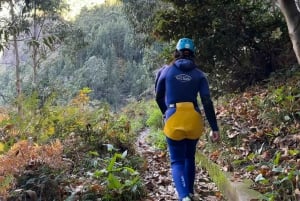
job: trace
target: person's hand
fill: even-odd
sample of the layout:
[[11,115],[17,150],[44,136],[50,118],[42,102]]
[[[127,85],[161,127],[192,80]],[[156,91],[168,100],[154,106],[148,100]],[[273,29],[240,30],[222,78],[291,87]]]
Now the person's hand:
[[209,136],[211,141],[213,142],[217,142],[220,141],[220,136],[219,131],[211,131]]
[[164,127],[166,120],[166,115],[164,113],[162,116],[162,127]]

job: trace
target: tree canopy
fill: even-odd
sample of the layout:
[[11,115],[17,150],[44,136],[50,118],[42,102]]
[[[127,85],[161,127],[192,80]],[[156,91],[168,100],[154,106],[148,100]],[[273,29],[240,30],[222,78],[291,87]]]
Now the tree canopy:
[[[66,99],[72,97],[80,88],[89,87],[94,91],[90,94],[93,98],[115,104],[140,95],[149,90],[154,78],[154,71],[162,65],[169,62],[177,40],[182,37],[190,37],[195,40],[197,61],[199,65],[209,76],[214,90],[220,95],[224,93],[243,90],[257,81],[265,79],[275,70],[296,64],[284,17],[278,8],[270,1],[247,1],[239,0],[229,1],[225,0],[181,1],[163,0],[144,1],[124,0],[123,4],[118,1],[111,1],[93,9],[84,8],[74,22],[51,23],[46,29],[41,41],[36,40],[38,35],[33,35],[28,41],[33,49],[39,47],[29,55],[21,54],[21,63],[25,68],[21,72],[29,72],[27,67],[31,65],[36,67],[39,79],[37,88],[43,93],[45,87],[56,89],[67,89],[68,93],[62,92]],[[38,1],[25,1],[26,9],[31,9],[35,4],[37,8],[46,6],[49,11],[56,11],[58,7],[42,5],[38,6]],[[30,88],[30,76],[23,74],[24,88]],[[24,58],[34,58],[31,63],[22,63]],[[2,36],[8,37],[9,33],[3,28]],[[8,79],[2,78],[5,86]]]
[[[174,42],[183,37],[189,37],[193,39],[197,47],[196,52],[200,66],[205,71],[213,76],[222,77],[222,90],[227,89],[227,91],[237,90],[241,90],[257,81],[264,79],[272,72],[278,69],[295,63],[295,58],[291,57],[290,63],[282,63],[282,58],[290,54],[291,46],[287,32],[286,23],[279,9],[274,6],[271,1],[213,0],[189,1],[164,0],[161,7],[153,14],[149,14],[147,19],[150,21],[154,19],[152,23],[153,29],[144,30],[149,34],[151,34],[157,39],[169,42],[174,46]],[[135,11],[136,5],[132,7],[132,1],[124,1],[127,6],[131,8],[131,16],[140,16],[139,11]]]

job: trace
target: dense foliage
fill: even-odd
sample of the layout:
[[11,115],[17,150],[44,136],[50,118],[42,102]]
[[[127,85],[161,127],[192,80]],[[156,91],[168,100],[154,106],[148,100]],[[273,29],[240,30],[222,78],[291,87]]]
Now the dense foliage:
[[[154,75],[150,69],[155,69],[151,60],[158,59],[151,55],[154,51],[161,49],[159,45],[148,50],[136,39],[122,10],[122,5],[117,3],[112,5],[108,4],[99,6],[92,9],[84,9],[77,19],[73,23],[65,24],[60,24],[51,30],[50,32],[60,28],[61,30],[56,33],[63,40],[62,44],[53,49],[52,53],[44,56],[38,72],[38,81],[37,86],[32,85],[31,71],[29,67],[23,59],[22,68],[22,74],[24,93],[30,95],[33,90],[37,89],[42,102],[53,92],[59,93],[61,101],[66,102],[75,96],[76,92],[84,87],[88,87],[92,90],[91,97],[102,102],[107,102],[115,108],[119,108],[126,103],[126,100],[132,98],[138,98],[138,96],[151,86]],[[14,94],[12,88],[14,86],[13,79],[7,79],[7,77],[12,77],[13,71],[8,69],[3,72],[1,78],[2,86],[10,86],[2,89],[3,101],[7,101],[11,99]],[[21,55],[28,58],[25,54]],[[6,60],[10,59],[7,55]]]
[[[169,42],[174,46],[174,42],[183,37],[189,37],[194,39],[197,48],[196,52],[200,66],[205,72],[209,73],[214,86],[216,91],[222,94],[228,91],[242,90],[246,87],[269,76],[271,72],[283,67],[287,67],[295,62],[295,57],[291,56],[289,61],[283,58],[289,57],[292,52],[285,21],[278,8],[274,7],[271,1],[246,1],[238,0],[230,1],[226,0],[222,1],[181,1],[165,0],[160,9],[153,10],[156,14],[148,14],[148,21],[154,20],[152,23],[153,29],[143,30],[158,39]],[[132,6],[132,1],[125,1],[127,6],[131,8],[131,15],[139,16],[140,10],[135,10],[138,6]]]
[[[28,105],[24,107],[25,113],[22,120],[12,111],[1,111],[0,158],[1,163],[0,170],[0,197],[2,201],[9,197],[13,199],[33,199],[38,196],[46,200],[68,200],[79,199],[84,200],[95,199],[100,197],[104,200],[138,200],[146,194],[139,174],[143,171],[143,161],[135,152],[134,145],[138,130],[144,127],[146,115],[144,104],[136,105],[119,114],[111,112],[110,107],[105,104],[94,107],[90,107],[89,88],[84,88],[65,106],[57,106],[53,100],[48,102],[42,108],[38,109],[38,99],[33,97],[27,101]],[[45,188],[51,186],[51,191],[47,191]],[[142,126],[134,126],[138,122]],[[16,190],[14,186],[21,189],[21,191]]]

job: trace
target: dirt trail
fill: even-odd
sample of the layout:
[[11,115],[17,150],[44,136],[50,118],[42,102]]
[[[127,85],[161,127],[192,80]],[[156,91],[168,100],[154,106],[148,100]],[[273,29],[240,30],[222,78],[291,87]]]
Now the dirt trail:
[[[146,170],[143,176],[144,182],[148,191],[148,197],[145,201],[177,201],[177,194],[173,185],[171,175],[170,169],[169,158],[168,153],[165,153],[159,150],[155,150],[151,145],[146,142],[147,135],[149,134],[149,130],[145,130],[141,132],[136,144],[138,153],[144,157],[145,161],[145,168]],[[215,184],[211,180],[208,176],[206,171],[198,167],[196,171],[195,188],[195,194],[196,196],[195,201],[224,201],[224,199],[219,197],[219,192]]]

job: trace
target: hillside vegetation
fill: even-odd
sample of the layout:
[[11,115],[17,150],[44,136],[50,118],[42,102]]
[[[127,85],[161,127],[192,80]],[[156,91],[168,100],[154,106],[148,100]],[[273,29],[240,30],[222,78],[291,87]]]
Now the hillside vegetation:
[[219,121],[221,125],[223,140],[219,146],[213,148],[214,151],[210,154],[210,158],[220,164],[224,171],[232,172],[236,179],[250,179],[255,182],[253,188],[265,195],[264,200],[299,200],[300,196],[299,189],[300,149],[299,151],[300,135],[300,71],[298,67],[291,70],[278,72],[272,76],[265,82],[259,83],[255,86],[248,88],[245,92],[224,98],[217,108]]
[[[96,107],[91,107],[88,94],[92,91],[83,88],[78,94],[67,106],[58,106],[50,102],[38,110],[37,105],[37,97],[32,97],[29,101],[23,119],[18,119],[15,112],[6,110],[1,121],[0,164],[0,190],[1,200],[29,199],[34,200],[38,198],[45,200],[95,200],[100,197],[104,200],[137,200],[145,194],[141,182],[139,173],[142,169],[143,161],[135,152],[134,146],[137,130],[142,128],[145,116],[143,109],[139,109],[139,105],[132,107],[136,109],[118,114],[112,112],[108,105],[104,104]],[[51,191],[47,190],[51,187]]]
[[[0,177],[1,181],[0,190],[1,196],[14,200],[18,197],[41,197],[47,200],[71,200],[75,198],[83,200],[92,200],[100,197],[104,200],[140,200],[146,196],[147,189],[143,185],[140,175],[147,169],[147,163],[136,153],[135,144],[139,132],[147,127],[151,128],[151,135],[148,141],[161,150],[165,149],[161,127],[161,119],[158,109],[152,100],[131,103],[119,113],[112,113],[107,105],[103,105],[91,107],[87,89],[83,89],[78,94],[67,106],[61,107],[48,103],[38,110],[35,106],[34,96],[29,100],[24,119],[20,120],[15,116],[13,111],[2,110],[0,151],[1,155]],[[300,132],[300,78],[299,68],[274,74],[269,80],[247,89],[244,93],[228,95],[215,103],[222,132],[222,144],[212,146],[210,143],[199,143],[199,149],[208,154],[209,158],[222,166],[224,171],[232,172],[236,179],[251,179],[256,184],[252,187],[264,194],[266,200],[299,200],[299,180],[300,154],[299,150]],[[45,190],[51,184],[52,192]],[[206,141],[205,136],[201,142]]]
[[[141,132],[150,130],[150,134],[145,140],[154,148],[162,151],[162,155],[167,156],[165,140],[162,130],[162,116],[154,100],[153,87],[155,73],[160,66],[171,61],[175,45],[179,38],[186,37],[193,38],[196,46],[196,62],[208,76],[222,134],[222,142],[214,145],[208,142],[205,134],[198,148],[226,172],[230,172],[235,180],[251,179],[254,188],[263,194],[262,200],[275,201],[299,201],[300,137],[300,72],[292,45],[288,27],[280,9],[270,1],[218,0],[188,1],[166,0],[139,1],[133,0],[108,0],[98,6],[83,8],[74,21],[65,21],[58,11],[65,9],[64,0],[30,1],[9,1],[10,16],[2,19],[0,50],[4,51],[1,58],[0,85],[0,200],[95,200],[100,199],[106,201],[145,200],[150,191],[161,190],[157,188],[149,189],[145,174],[149,174],[149,162],[137,152],[136,147]],[[24,7],[24,13],[17,13],[16,6]],[[43,17],[36,15],[37,5]],[[210,131],[207,124],[206,135]]]

